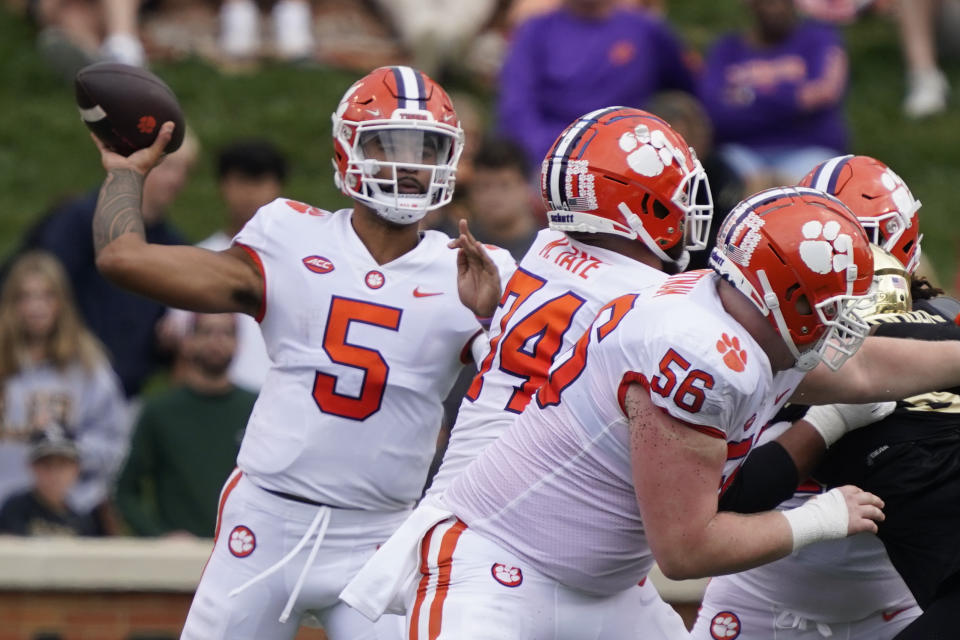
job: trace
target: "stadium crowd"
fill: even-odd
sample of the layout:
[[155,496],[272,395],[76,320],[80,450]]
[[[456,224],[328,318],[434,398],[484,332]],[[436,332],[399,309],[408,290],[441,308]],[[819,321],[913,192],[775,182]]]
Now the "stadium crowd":
[[[345,65],[360,72],[333,115],[334,180],[352,205],[336,213],[285,198],[290,161],[271,137],[236,139],[216,150],[214,171],[222,202],[223,226],[193,246],[167,217],[196,168],[203,130],[189,131],[181,150],[162,158],[159,143],[126,159],[100,146],[107,181],[38,215],[3,264],[0,307],[0,534],[217,538],[182,637],[293,638],[303,616],[316,616],[331,638],[503,637],[614,638],[641,626],[671,640],[689,632],[645,579],[653,560],[677,578],[733,574],[713,582],[690,637],[707,639],[943,638],[960,588],[960,558],[951,542],[957,493],[942,488],[954,479],[960,377],[946,360],[957,336],[960,305],[942,290],[921,247],[920,202],[884,160],[855,155],[844,110],[852,73],[841,30],[869,11],[897,20],[905,67],[904,119],[924,119],[948,110],[949,83],[938,65],[935,25],[946,1],[743,0],[743,24],[697,53],[670,21],[670,0],[379,1],[357,3],[227,0],[214,7],[172,1],[37,0],[24,5],[43,56],[67,78],[84,65],[105,60],[141,66],[186,52],[250,74],[269,57],[294,65]],[[344,59],[325,48],[323,24],[360,10],[388,46]],[[782,287],[749,264],[754,252],[792,268],[815,261],[800,243],[826,240],[825,278]],[[720,342],[695,339],[672,314],[702,313],[726,329]],[[480,77],[483,96],[443,91],[445,77]],[[651,471],[670,456],[684,466],[679,490]],[[791,236],[777,220],[791,215],[818,221]],[[395,282],[410,283],[420,310],[404,309]],[[878,384],[872,376],[898,368],[900,384]],[[669,519],[677,504],[692,515],[684,528]],[[807,589],[775,588],[785,574]],[[505,628],[534,609],[527,627]],[[746,368],[752,388],[731,381]]]

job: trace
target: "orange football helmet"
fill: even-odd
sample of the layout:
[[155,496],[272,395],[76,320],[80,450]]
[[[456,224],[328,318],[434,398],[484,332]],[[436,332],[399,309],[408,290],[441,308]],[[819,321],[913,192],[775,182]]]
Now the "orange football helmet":
[[885,164],[871,157],[847,155],[833,158],[817,166],[799,184],[820,190],[835,196],[850,208],[861,222],[873,242],[888,251],[904,265],[911,274],[915,272],[920,258],[922,236],[919,232],[918,212],[921,206],[902,179]]
[[541,175],[541,188],[550,227],[561,231],[615,234],[640,241],[660,259],[684,267],[689,258],[687,251],[706,248],[713,208],[707,177],[693,151],[682,137],[663,120],[645,111],[623,107],[607,107],[582,116],[566,128],[557,139],[543,161]]
[[870,329],[857,312],[872,302],[871,286],[874,268],[869,239],[854,215],[843,203],[828,194],[804,187],[780,187],[759,192],[738,204],[724,220],[718,232],[716,245],[710,257],[710,265],[752,301],[779,333],[796,359],[796,366],[804,370],[812,369],[821,360],[834,371],[858,349]]
[[343,96],[336,111],[332,114],[335,182],[343,193],[369,206],[385,219],[398,224],[416,223],[429,211],[448,204],[453,196],[457,166],[463,147],[464,135],[450,98],[444,90],[424,73],[407,66],[380,67],[351,86]]

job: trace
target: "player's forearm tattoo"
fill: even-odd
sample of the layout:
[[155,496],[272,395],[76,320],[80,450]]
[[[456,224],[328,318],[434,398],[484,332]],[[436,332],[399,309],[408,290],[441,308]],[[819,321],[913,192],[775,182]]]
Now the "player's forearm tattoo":
[[144,227],[141,210],[141,200],[144,176],[132,169],[115,169],[109,171],[100,191],[93,223],[93,236],[96,253],[113,240],[129,231],[144,236]]

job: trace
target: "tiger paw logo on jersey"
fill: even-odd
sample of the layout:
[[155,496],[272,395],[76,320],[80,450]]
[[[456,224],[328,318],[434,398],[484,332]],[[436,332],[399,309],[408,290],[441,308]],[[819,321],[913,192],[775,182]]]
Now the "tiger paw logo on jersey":
[[371,289],[379,289],[385,284],[385,277],[380,271],[372,270],[365,275],[365,280],[366,286]]
[[723,361],[728,368],[736,372],[744,372],[747,360],[747,352],[742,347],[738,337],[732,337],[725,333],[723,333],[720,340],[717,341],[716,346],[717,350],[723,355]]
[[494,579],[501,584],[507,587],[513,588],[518,586],[523,582],[523,577],[521,569],[517,567],[508,567],[501,563],[494,563],[491,568],[491,573]]
[[228,543],[230,551],[235,557],[242,558],[248,557],[256,549],[256,539],[254,533],[247,527],[243,525],[238,525],[231,531]]
[[816,220],[812,220],[805,223],[802,227],[802,233],[805,240],[800,243],[799,250],[803,262],[814,272],[820,274],[826,274],[831,271],[840,272],[845,270],[854,263],[852,237],[845,233],[840,233],[841,226],[839,222],[832,220],[824,224]]
[[732,640],[738,637],[741,631],[741,625],[738,617],[733,612],[724,611],[715,615],[711,621],[710,626],[710,631],[711,637],[715,640]]
[[666,167],[671,165],[674,160],[685,169],[685,159],[680,151],[674,148],[663,132],[657,128],[651,132],[647,125],[641,124],[632,131],[625,132],[620,138],[618,142],[620,149],[627,153],[627,162],[631,169],[641,175],[648,177],[652,177],[660,175]]

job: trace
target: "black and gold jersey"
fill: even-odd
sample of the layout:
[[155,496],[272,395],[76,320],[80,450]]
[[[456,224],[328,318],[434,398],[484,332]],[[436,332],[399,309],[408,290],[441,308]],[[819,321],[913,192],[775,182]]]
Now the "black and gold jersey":
[[[912,396],[898,402],[895,411],[884,420],[847,434],[830,449],[815,474],[819,480],[832,484],[857,483],[874,458],[891,445],[931,438],[947,432],[960,430],[960,386]],[[956,321],[960,312],[960,301],[947,297],[940,297],[927,300],[915,300],[912,312],[878,315],[869,320],[874,335],[925,340],[960,340],[960,326]]]

